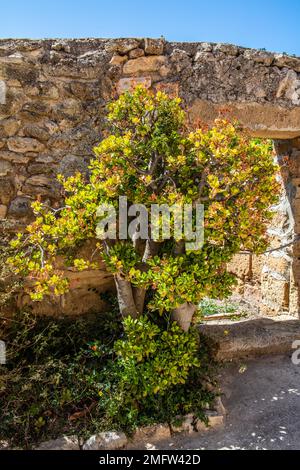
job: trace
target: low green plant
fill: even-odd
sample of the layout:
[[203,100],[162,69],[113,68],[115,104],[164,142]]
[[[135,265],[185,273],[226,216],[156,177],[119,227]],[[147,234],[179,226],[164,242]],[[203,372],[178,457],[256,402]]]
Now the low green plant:
[[204,299],[199,303],[199,307],[201,311],[202,315],[206,316],[211,315],[235,313],[238,311],[238,305],[234,303],[228,302],[223,302],[222,304],[213,299]]
[[[144,316],[136,320],[129,317],[123,321],[125,337],[117,341],[114,346],[114,356],[109,366],[109,374],[105,370],[102,375],[101,392],[107,415],[107,419],[111,420],[112,425],[120,424],[130,432],[137,425],[147,424],[162,421],[170,422],[178,416],[192,411],[203,417],[203,410],[212,399],[214,395],[207,391],[199,381],[200,375],[203,379],[203,371],[209,359],[203,357],[204,346],[200,340],[198,331],[192,327],[188,333],[183,332],[175,322],[171,322],[167,325],[159,326]],[[96,343],[93,348],[97,357],[99,347]]]
[[16,294],[20,289],[22,284],[22,280],[14,275],[13,274],[11,268],[7,263],[7,259],[12,256],[13,250],[10,245],[10,242],[15,233],[12,231],[13,225],[12,221],[7,220],[0,220],[0,312],[3,314],[15,308],[16,306]]
[[47,318],[37,318],[29,313],[16,314],[10,321],[2,324],[0,335],[6,341],[8,357],[6,365],[0,366],[0,406],[1,410],[0,439],[9,440],[12,446],[30,448],[40,441],[68,434],[86,437],[97,432],[110,429],[125,430],[128,434],[138,426],[162,422],[172,422],[190,411],[205,421],[205,409],[215,396],[205,388],[204,383],[210,380],[215,366],[211,357],[211,347],[193,328],[186,334],[174,323],[164,324],[142,317],[138,321],[130,318],[123,321],[113,312],[74,320]]
[[30,313],[22,312],[5,321],[0,318],[0,337],[6,341],[7,364],[0,366],[0,407],[1,411],[0,432],[0,439],[7,439],[14,445],[27,448],[36,442],[54,437],[62,433],[83,435],[94,432],[102,426],[102,411],[99,405],[98,385],[94,378],[98,365],[87,344],[97,337],[108,351],[120,332],[120,322],[117,322],[115,315],[108,314],[99,321],[99,316],[75,320],[44,318],[37,318]]

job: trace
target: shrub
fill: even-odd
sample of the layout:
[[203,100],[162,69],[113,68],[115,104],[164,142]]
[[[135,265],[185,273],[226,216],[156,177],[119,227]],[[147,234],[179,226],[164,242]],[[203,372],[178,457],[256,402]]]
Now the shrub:
[[[10,259],[17,273],[32,278],[31,294],[34,301],[50,294],[60,295],[67,291],[69,284],[62,270],[58,268],[55,261],[58,254],[64,256],[67,263],[79,270],[97,267],[97,259],[104,258],[108,269],[114,274],[121,315],[135,318],[149,310],[167,313],[185,330],[189,328],[198,303],[205,297],[228,297],[236,279],[225,267],[235,253],[243,249],[259,252],[264,250],[267,244],[266,229],[272,214],[268,208],[277,201],[279,185],[276,179],[277,166],[273,162],[270,142],[251,138],[242,131],[237,123],[231,123],[224,119],[217,119],[211,128],[188,129],[186,117],[179,98],[172,99],[162,92],[153,93],[139,86],[131,93],[127,92],[109,105],[107,118],[109,127],[104,138],[94,150],[95,155],[91,162],[89,180],[79,173],[67,179],[59,177],[66,193],[65,204],[62,208],[51,209],[40,201],[33,203],[36,220],[27,227],[27,233],[12,241],[16,253]],[[100,240],[98,253],[94,253],[93,259],[75,259],[72,250],[97,234],[96,228],[99,221],[97,210],[100,204],[109,204],[117,208],[119,196],[126,196],[129,204],[141,203],[149,213],[152,204],[203,204],[205,212],[204,233],[204,246],[193,251],[186,246],[184,236],[171,232],[170,240],[139,240],[139,233],[129,241],[123,240],[116,233],[116,241]],[[145,303],[146,294],[152,290],[151,303]]]
[[[131,432],[139,425],[161,422],[170,422],[187,413],[192,412],[203,420],[205,409],[215,396],[206,389],[205,383],[211,379],[215,366],[211,358],[211,350],[204,338],[199,339],[196,331],[192,331],[183,339],[183,334],[175,324],[166,330],[144,318],[138,321],[127,319],[125,323],[126,337],[124,335],[121,321],[114,311],[110,313],[76,320],[45,318],[38,318],[28,313],[16,314],[1,330],[1,337],[7,341],[8,364],[0,367],[0,406],[1,410],[0,439],[9,439],[12,445],[29,448],[39,441],[57,437],[62,434],[75,434],[84,438],[99,431],[115,429]],[[183,354],[179,355],[177,351],[178,341]]]

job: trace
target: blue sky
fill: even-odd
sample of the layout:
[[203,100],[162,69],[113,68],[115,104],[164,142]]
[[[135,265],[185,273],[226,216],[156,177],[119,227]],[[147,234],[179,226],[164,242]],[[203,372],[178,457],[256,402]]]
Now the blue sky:
[[205,41],[233,43],[244,46],[300,55],[300,0],[161,0],[0,0],[0,38],[16,37],[36,38],[89,37],[158,37],[162,35],[171,41]]

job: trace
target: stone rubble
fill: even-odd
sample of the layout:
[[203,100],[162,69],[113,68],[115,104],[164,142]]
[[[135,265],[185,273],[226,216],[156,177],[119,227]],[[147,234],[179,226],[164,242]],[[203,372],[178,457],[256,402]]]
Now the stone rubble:
[[197,419],[192,415],[185,416],[181,425],[169,427],[167,424],[160,424],[142,427],[136,430],[133,436],[129,438],[122,432],[111,431],[103,432],[92,436],[80,446],[79,439],[75,436],[64,436],[60,438],[43,442],[34,450],[77,450],[81,449],[86,451],[95,450],[109,450],[132,449],[140,448],[142,446],[152,446],[169,438],[174,434],[182,433],[187,434],[206,431],[212,428],[222,426],[224,419],[224,415],[214,410],[209,410],[206,412],[208,419],[208,426]]

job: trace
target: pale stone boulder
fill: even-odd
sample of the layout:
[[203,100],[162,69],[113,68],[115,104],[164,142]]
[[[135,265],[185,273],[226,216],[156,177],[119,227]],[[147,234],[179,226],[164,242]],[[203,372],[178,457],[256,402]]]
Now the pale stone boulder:
[[124,433],[120,432],[108,431],[110,432],[103,432],[97,435],[92,436],[85,442],[83,446],[83,450],[108,450],[121,449],[125,447],[128,441],[126,436]]

